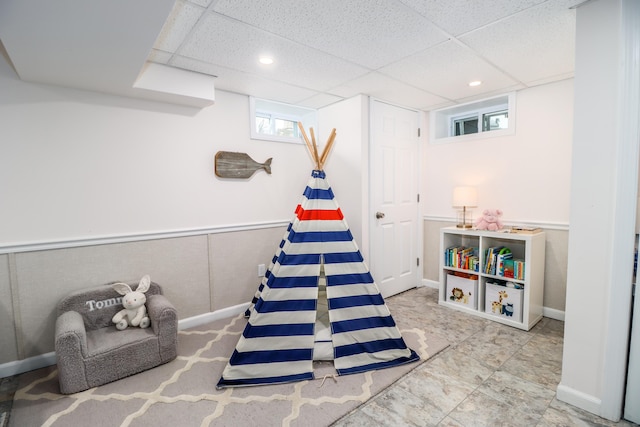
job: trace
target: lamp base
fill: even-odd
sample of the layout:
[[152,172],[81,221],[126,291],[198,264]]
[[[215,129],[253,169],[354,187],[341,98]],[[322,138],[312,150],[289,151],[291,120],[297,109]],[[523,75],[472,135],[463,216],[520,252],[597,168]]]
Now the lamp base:
[[456,228],[468,229],[472,228],[473,218],[472,212],[471,212],[465,208],[462,210],[457,212],[457,223]]

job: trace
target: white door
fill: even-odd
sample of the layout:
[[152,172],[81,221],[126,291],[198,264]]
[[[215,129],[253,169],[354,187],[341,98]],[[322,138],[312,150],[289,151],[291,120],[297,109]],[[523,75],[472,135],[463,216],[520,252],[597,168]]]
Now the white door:
[[370,270],[384,298],[418,286],[418,189],[418,112],[375,101],[371,102],[371,166],[370,170],[371,190],[371,263]]

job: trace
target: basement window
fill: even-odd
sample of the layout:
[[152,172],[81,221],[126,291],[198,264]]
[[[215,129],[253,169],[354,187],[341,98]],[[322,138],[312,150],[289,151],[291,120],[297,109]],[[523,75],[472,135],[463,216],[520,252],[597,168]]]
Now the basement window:
[[306,128],[312,127],[317,128],[316,123],[317,111],[309,108],[273,101],[250,97],[250,109],[251,139],[296,143],[303,143],[298,126],[299,121]]
[[469,117],[459,118],[452,118],[451,121],[452,131],[450,136],[457,136],[475,133],[478,133],[478,115],[476,114]]
[[431,142],[450,142],[500,136],[515,133],[514,123],[515,105],[515,93],[509,94],[438,110],[430,112],[431,120]]

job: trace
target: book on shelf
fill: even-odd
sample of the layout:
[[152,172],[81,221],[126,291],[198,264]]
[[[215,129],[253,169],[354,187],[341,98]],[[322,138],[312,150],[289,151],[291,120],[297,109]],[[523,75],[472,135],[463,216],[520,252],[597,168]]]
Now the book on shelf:
[[542,231],[542,229],[538,227],[513,226],[510,230],[511,233],[522,234],[534,234],[538,233]]
[[512,259],[507,259],[505,260],[504,261],[504,274],[503,274],[505,278],[515,278],[514,275],[514,260]]
[[507,249],[508,252],[502,252],[497,255],[496,260],[496,264],[495,275],[502,276],[504,276],[505,269],[504,265],[505,261],[510,260],[513,258],[512,253]]
[[490,274],[491,269],[493,260],[494,253],[496,249],[496,248],[493,247],[489,247],[485,252],[485,261],[483,267],[483,272],[486,274]]
[[471,270],[477,272],[479,271],[479,267],[480,261],[478,256],[475,255],[469,258],[469,270]]
[[514,279],[523,280],[525,280],[525,261],[523,260],[514,260]]

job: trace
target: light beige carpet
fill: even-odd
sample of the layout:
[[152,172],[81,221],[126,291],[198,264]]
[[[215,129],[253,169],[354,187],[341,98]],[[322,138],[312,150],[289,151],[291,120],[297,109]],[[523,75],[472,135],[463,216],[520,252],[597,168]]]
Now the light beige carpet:
[[11,427],[60,426],[238,426],[328,426],[389,386],[438,352],[447,347],[447,343],[426,333],[427,324],[420,327],[403,327],[403,322],[393,315],[407,344],[421,356],[421,361],[392,368],[352,375],[334,377],[324,375],[335,373],[331,362],[316,363],[315,380],[286,384],[216,390],[215,386],[246,323],[242,316],[221,320],[199,327],[179,332],[178,358],[167,364],[128,378],[72,395],[59,394],[56,366],[21,374],[9,422]]

